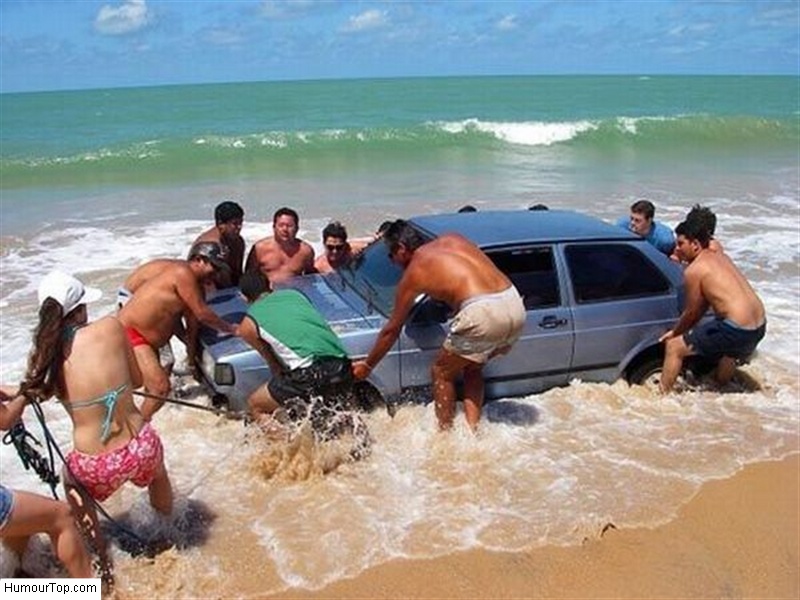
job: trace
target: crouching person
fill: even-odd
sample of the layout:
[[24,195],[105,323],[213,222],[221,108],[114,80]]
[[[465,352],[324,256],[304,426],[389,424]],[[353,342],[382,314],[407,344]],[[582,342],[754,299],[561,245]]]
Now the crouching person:
[[292,420],[297,420],[308,414],[315,432],[324,436],[336,435],[340,426],[351,426],[339,418],[341,411],[354,408],[352,370],[350,361],[336,334],[303,294],[293,289],[280,289],[273,292],[266,277],[258,271],[243,274],[239,287],[251,305],[240,326],[239,335],[259,352],[270,366],[272,378],[251,395],[248,402],[250,417],[259,425],[269,428],[279,408]]

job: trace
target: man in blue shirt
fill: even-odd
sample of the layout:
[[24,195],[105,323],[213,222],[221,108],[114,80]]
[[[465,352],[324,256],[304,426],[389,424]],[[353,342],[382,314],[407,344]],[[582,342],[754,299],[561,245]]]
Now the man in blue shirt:
[[644,238],[663,253],[669,256],[673,253],[675,246],[675,236],[670,228],[654,220],[655,210],[653,203],[647,200],[638,200],[631,205],[629,218],[620,218],[617,222],[618,226],[628,229]]

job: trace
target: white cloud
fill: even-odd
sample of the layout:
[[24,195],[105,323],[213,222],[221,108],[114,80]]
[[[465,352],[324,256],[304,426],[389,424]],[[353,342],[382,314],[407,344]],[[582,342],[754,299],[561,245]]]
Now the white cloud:
[[263,16],[272,19],[284,19],[303,15],[313,9],[317,8],[313,0],[264,0],[261,4],[261,12]]
[[689,36],[706,32],[713,29],[713,24],[705,22],[707,23],[700,23],[680,25],[676,26],[669,30],[668,35],[675,37]]
[[119,6],[103,5],[95,18],[94,25],[95,30],[102,34],[111,35],[122,35],[135,32],[147,26],[152,20],[152,13],[148,8],[145,0],[126,0]]
[[342,27],[342,31],[349,33],[368,31],[378,29],[388,25],[389,22],[386,11],[382,11],[375,9],[371,9],[357,15],[350,17],[347,24]]
[[512,14],[505,16],[494,24],[496,29],[502,31],[507,31],[515,29],[519,26],[516,21],[516,15]]

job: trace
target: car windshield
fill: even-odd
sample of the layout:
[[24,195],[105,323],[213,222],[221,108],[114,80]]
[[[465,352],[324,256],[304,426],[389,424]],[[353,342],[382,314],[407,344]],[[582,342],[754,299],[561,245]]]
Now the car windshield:
[[390,260],[386,245],[381,242],[375,242],[370,245],[347,266],[338,271],[344,280],[354,288],[356,292],[364,298],[367,303],[385,316],[389,316],[393,309],[395,297],[395,290],[402,274],[402,269],[396,265]]

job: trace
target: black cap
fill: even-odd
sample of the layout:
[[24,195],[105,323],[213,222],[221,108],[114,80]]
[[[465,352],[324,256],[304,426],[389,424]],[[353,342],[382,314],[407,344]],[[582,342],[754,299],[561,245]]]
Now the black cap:
[[207,241],[195,243],[191,249],[188,258],[190,260],[196,257],[202,257],[208,260],[215,269],[223,269],[228,270],[229,266],[225,260],[226,254],[224,247],[217,242]]

